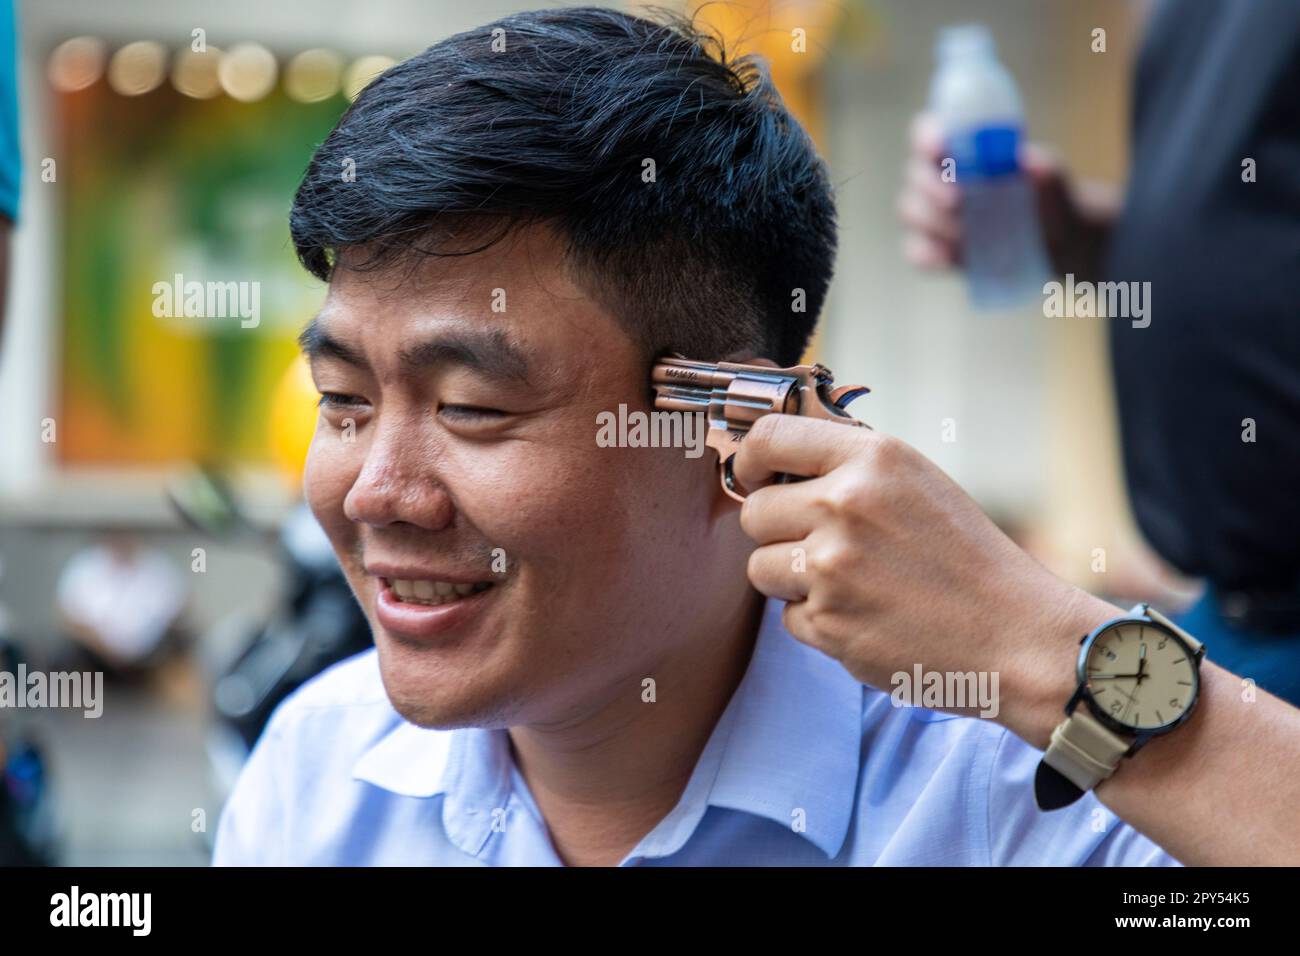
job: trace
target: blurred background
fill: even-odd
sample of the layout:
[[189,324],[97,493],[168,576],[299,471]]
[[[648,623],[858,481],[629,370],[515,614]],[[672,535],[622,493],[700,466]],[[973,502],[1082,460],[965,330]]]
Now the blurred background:
[[[205,864],[224,793],[269,706],[315,668],[364,646],[366,636],[347,594],[330,581],[331,556],[296,506],[298,473],[314,418],[314,392],[295,360],[294,336],[322,300],[325,288],[296,266],[286,230],[289,202],[312,150],[367,79],[440,38],[533,5],[487,0],[470,5],[444,0],[315,0],[287,5],[235,0],[27,0],[16,4],[22,197],[12,241],[0,387],[0,634],[32,667],[94,659],[110,674],[103,717],[91,720],[72,710],[0,711],[11,801],[30,848],[66,864]],[[841,230],[837,278],[810,357],[875,390],[854,412],[917,446],[962,482],[1015,538],[1071,581],[1109,596],[1184,599],[1193,593],[1152,560],[1133,528],[1121,480],[1102,320],[1044,320],[1040,303],[993,314],[971,310],[960,276],[926,275],[904,265],[895,210],[911,116],[926,103],[938,30],[960,22],[986,23],[1023,94],[1030,137],[1057,145],[1077,174],[1123,178],[1131,69],[1146,5],[1125,0],[845,0],[841,3],[739,0],[710,7],[703,15],[744,47],[769,57],[781,92],[826,155],[838,193]],[[260,283],[258,324],[155,316],[155,282],[189,279]],[[1088,38],[1096,27],[1107,31],[1107,52],[1092,53]],[[792,29],[806,30],[806,52],[791,52]]]

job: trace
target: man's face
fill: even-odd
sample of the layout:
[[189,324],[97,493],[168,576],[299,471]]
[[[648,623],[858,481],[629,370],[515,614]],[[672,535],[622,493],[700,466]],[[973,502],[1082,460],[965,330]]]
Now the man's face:
[[640,693],[640,682],[687,642],[721,575],[734,580],[744,565],[720,567],[717,486],[709,456],[688,460],[680,449],[599,447],[597,413],[648,408],[648,367],[629,336],[571,278],[552,232],[528,229],[478,255],[426,260],[412,280],[397,283],[392,273],[337,272],[307,345],[322,406],[304,477],[308,502],[330,539],[373,630],[386,692],[401,715],[422,727],[507,726],[567,720],[618,696]]

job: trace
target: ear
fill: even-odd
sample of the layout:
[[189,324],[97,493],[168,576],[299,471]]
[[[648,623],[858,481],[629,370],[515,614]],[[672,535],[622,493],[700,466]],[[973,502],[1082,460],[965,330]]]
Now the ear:
[[778,364],[768,358],[756,357],[752,350],[737,350],[723,357],[720,361],[736,364],[744,364],[775,368],[781,368]]

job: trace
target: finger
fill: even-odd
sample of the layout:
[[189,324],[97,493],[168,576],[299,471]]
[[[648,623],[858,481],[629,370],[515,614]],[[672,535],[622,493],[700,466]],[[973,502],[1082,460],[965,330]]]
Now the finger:
[[899,219],[910,228],[928,237],[941,241],[955,244],[960,238],[960,225],[956,216],[937,206],[924,195],[916,190],[908,190],[899,197],[896,208]]
[[816,525],[816,515],[810,505],[811,500],[820,490],[814,486],[818,478],[791,484],[772,484],[750,492],[740,510],[740,521],[743,532],[760,545],[801,540],[811,533]]
[[903,255],[907,261],[920,268],[933,269],[949,268],[958,265],[960,261],[960,252],[959,247],[916,233],[910,233],[903,238],[902,243]]
[[1019,161],[1024,171],[1031,180],[1037,183],[1057,178],[1062,174],[1063,160],[1057,151],[1045,145],[1033,143],[1026,143],[1021,146],[1019,153]]
[[909,131],[909,138],[912,150],[932,163],[938,163],[943,156],[945,149],[945,139],[941,125],[934,114],[922,112],[913,118]]
[[956,220],[961,203],[961,190],[955,182],[945,181],[939,168],[921,160],[913,159],[907,163],[904,173],[904,181],[908,191],[917,193],[939,210]]
[[870,437],[870,430],[841,423],[786,414],[769,414],[760,418],[746,435],[733,461],[733,474],[744,489],[756,489],[769,482],[775,474],[784,473],[813,477],[827,473],[848,459]]
[[808,596],[809,580],[806,570],[806,547],[802,540],[778,543],[756,548],[749,558],[748,575],[754,587],[766,596],[785,601],[800,601]]
[[826,649],[814,642],[817,635],[816,629],[811,625],[807,599],[787,601],[782,611],[782,624],[786,631],[792,636],[803,643],[827,653]]

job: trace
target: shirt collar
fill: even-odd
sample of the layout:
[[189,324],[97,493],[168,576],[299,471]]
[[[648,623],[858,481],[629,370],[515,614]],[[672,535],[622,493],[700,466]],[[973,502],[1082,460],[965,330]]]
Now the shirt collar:
[[[710,805],[765,817],[804,836],[831,858],[839,854],[853,817],[861,754],[863,687],[833,659],[791,637],[782,625],[783,602],[768,600],[749,667],[711,735],[676,808],[641,843],[631,855],[653,857],[672,855],[686,843]],[[479,853],[491,832],[494,809],[506,807],[509,796],[511,759],[506,731],[469,728],[446,731],[428,730],[404,721],[365,752],[354,766],[354,778],[404,796],[423,797],[446,793],[442,819],[450,839],[472,855]]]
[[353,778],[403,796],[426,798],[445,793],[441,819],[449,839],[470,855],[477,855],[490,835],[495,813],[507,807],[511,787],[510,772],[511,760],[506,732],[472,727],[446,731],[421,728],[402,719],[397,727],[368,749],[354,765]]
[[785,603],[768,600],[749,667],[709,740],[678,806],[633,854],[666,857],[682,848],[709,806],[734,809],[766,818],[810,840],[831,859],[839,853],[854,815],[861,756],[864,687],[836,661],[792,637],[781,623]]

